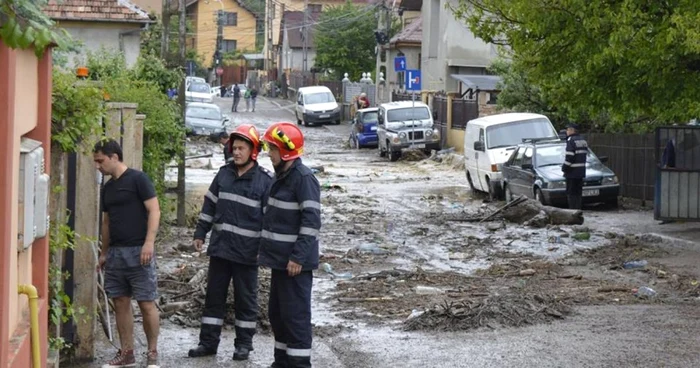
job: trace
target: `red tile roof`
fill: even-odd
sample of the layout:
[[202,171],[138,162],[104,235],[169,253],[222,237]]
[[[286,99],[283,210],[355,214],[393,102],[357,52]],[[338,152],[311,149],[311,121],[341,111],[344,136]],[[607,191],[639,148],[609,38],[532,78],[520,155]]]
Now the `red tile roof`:
[[422,41],[422,19],[423,18],[419,17],[415,19],[407,26],[390,40],[390,44],[393,45],[397,43],[401,43],[421,45]]
[[58,20],[92,21],[105,22],[132,22],[143,23],[152,22],[147,12],[139,8],[127,0],[49,0],[48,4],[44,7],[44,11],[51,19]]

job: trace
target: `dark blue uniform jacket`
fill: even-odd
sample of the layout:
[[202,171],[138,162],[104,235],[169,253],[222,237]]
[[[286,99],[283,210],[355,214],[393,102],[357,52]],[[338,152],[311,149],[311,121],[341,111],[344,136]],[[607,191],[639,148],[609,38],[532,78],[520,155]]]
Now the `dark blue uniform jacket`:
[[588,152],[588,146],[586,141],[579,134],[574,134],[567,138],[565,163],[564,161],[562,168],[565,178],[574,179],[583,179],[586,175],[586,163]]

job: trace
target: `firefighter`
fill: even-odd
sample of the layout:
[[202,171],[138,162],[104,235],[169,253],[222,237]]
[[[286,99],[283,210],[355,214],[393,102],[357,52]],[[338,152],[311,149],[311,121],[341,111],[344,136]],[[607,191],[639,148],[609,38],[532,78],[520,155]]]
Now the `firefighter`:
[[257,291],[258,270],[257,259],[259,249],[263,215],[263,201],[272,182],[273,173],[258,165],[257,158],[261,148],[260,137],[255,127],[249,124],[241,124],[230,136],[228,145],[233,159],[219,170],[206,194],[194,236],[194,249],[201,251],[207,233],[212,230],[207,253],[210,257],[206,298],[202,316],[199,345],[187,353],[191,357],[198,357],[216,354],[224,321],[226,300],[230,283],[233,279],[235,307],[235,343],[234,360],[246,360],[253,349],[252,340],[256,330],[256,322],[258,314]]
[[566,151],[565,160],[562,169],[566,182],[566,191],[569,209],[582,209],[582,201],[583,181],[586,175],[586,164],[588,152],[588,146],[586,141],[579,134],[579,125],[571,123],[567,127]]
[[318,268],[319,260],[318,238],[321,225],[320,185],[313,173],[301,160],[304,144],[303,134],[295,124],[284,122],[271,125],[263,135],[276,175],[265,204],[259,261],[261,265],[272,269],[269,306],[269,318],[275,339],[273,368],[287,368],[310,367],[312,341],[311,308],[312,271]]

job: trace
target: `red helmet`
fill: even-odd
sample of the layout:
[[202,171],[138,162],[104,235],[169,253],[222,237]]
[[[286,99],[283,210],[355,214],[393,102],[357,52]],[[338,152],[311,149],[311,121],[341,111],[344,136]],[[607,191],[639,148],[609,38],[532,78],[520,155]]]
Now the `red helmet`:
[[235,131],[230,134],[230,142],[227,148],[232,152],[232,146],[234,138],[238,137],[242,138],[251,143],[253,147],[251,155],[251,160],[256,160],[258,155],[262,148],[260,137],[259,133],[255,126],[251,124],[242,124],[237,127]]
[[280,151],[282,161],[288,161],[299,157],[303,154],[304,139],[303,134],[299,128],[295,124],[287,122],[273,123],[265,132],[262,139],[269,144],[276,146]]

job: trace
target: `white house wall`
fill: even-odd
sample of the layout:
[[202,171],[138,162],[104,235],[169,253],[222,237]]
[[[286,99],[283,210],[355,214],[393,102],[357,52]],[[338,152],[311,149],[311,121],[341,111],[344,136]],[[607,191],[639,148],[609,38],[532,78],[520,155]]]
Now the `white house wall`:
[[456,1],[446,0],[424,0],[422,7],[423,22],[422,65],[423,90],[431,90],[458,91],[458,82],[451,78],[449,74],[483,74],[484,69],[490,65],[497,55],[495,47],[477,38],[461,20],[457,20],[446,4],[456,5]]
[[[102,47],[109,50],[118,50],[123,52],[126,60],[127,67],[134,66],[140,54],[140,33],[138,29],[130,28],[122,29],[98,27],[76,27],[67,25],[62,27],[69,32],[73,39],[82,43],[81,53],[68,55],[68,67],[76,67],[76,55],[78,58],[77,63],[82,63],[86,61],[87,51],[99,52]],[[120,32],[133,31],[129,33],[120,35]]]

